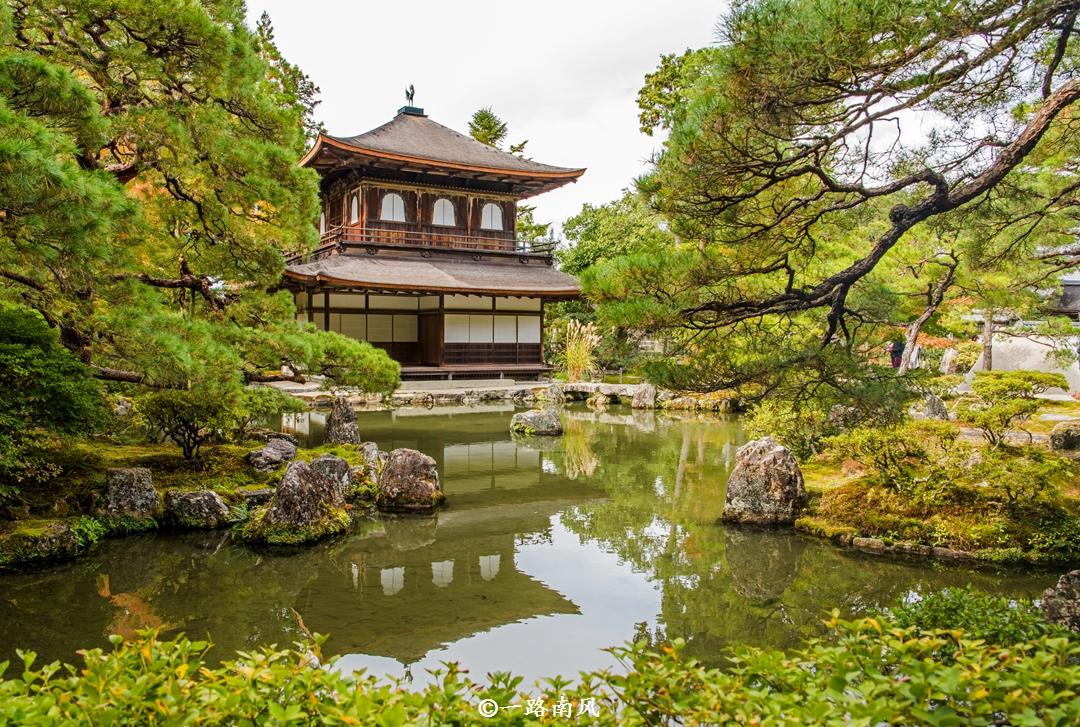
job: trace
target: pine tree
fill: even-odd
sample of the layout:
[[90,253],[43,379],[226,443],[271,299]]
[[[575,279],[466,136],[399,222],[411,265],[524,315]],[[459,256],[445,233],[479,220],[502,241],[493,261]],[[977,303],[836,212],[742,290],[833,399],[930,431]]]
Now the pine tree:
[[361,342],[297,326],[291,296],[277,289],[287,253],[314,245],[318,200],[318,176],[296,164],[311,129],[316,87],[277,51],[268,18],[254,32],[245,25],[243,4],[163,0],[138,3],[40,0],[8,3],[0,11],[0,298],[31,306],[58,332],[59,340],[101,378],[155,387],[240,386],[243,382],[282,378],[278,370],[284,360],[299,374],[326,374],[338,381],[379,391],[395,387],[398,367],[384,354]]

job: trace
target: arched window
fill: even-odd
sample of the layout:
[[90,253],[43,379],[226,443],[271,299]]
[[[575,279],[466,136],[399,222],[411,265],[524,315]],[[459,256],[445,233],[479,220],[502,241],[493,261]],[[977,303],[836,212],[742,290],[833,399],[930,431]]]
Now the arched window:
[[453,203],[449,200],[445,198],[440,198],[434,203],[432,224],[443,226],[455,226],[455,213]]
[[320,236],[324,235],[326,231],[326,217],[325,212],[320,214],[319,223],[319,232]]
[[393,193],[386,193],[382,199],[380,218],[384,221],[406,222],[405,216],[404,201],[400,194]]
[[358,196],[354,194],[351,198],[350,209],[350,223],[356,223],[359,221],[359,201]]
[[481,229],[490,230],[503,230],[502,209],[497,205],[491,202],[484,204],[482,210]]

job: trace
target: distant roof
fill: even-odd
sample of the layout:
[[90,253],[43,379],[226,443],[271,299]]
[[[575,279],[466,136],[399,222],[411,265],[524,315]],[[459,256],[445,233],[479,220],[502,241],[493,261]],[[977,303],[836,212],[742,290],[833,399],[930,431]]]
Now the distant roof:
[[580,291],[578,283],[574,277],[543,263],[523,265],[516,262],[472,261],[467,262],[435,259],[338,254],[314,262],[288,265],[285,271],[285,278],[308,283],[327,283],[376,290],[433,293],[461,293],[566,298],[576,297]]
[[403,165],[419,165],[447,171],[472,173],[475,178],[527,184],[529,194],[535,194],[576,180],[586,169],[551,166],[502,151],[433,121],[416,108],[404,107],[391,121],[363,134],[341,137],[321,134],[301,161],[302,165],[328,169],[351,156],[399,162]]

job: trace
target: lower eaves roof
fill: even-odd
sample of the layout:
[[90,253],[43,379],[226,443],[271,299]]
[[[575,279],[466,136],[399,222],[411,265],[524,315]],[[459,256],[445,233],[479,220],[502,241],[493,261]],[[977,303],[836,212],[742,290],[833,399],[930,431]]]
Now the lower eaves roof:
[[432,293],[456,293],[561,298],[578,297],[581,288],[574,277],[555,269],[544,261],[530,260],[526,265],[512,258],[507,261],[468,261],[397,257],[378,257],[363,255],[337,254],[314,262],[293,264],[286,267],[285,279],[302,283],[389,291]]

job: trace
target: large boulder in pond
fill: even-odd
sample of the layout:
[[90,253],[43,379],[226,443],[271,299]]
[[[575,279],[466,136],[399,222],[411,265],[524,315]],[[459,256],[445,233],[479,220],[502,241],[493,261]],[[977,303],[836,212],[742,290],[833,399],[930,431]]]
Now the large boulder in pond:
[[106,518],[133,522],[150,520],[160,513],[160,497],[153,485],[151,472],[148,468],[135,467],[133,468],[111,468],[106,471],[106,490],[99,514]]
[[655,409],[657,401],[657,389],[653,384],[643,383],[635,390],[632,398],[631,407],[634,409]]
[[342,502],[347,501],[351,493],[351,467],[347,461],[334,455],[323,455],[310,462],[311,468],[331,480],[339,490],[339,497]]
[[399,448],[390,452],[378,475],[375,502],[379,510],[389,512],[430,512],[443,503],[445,498],[440,485],[436,462],[432,457],[413,449]]
[[218,494],[211,490],[184,491],[180,490],[168,490],[164,497],[164,520],[168,526],[180,529],[214,529],[226,527],[230,524],[230,509]]
[[294,443],[284,438],[273,438],[268,440],[265,446],[257,450],[253,450],[246,455],[247,462],[258,471],[267,472],[277,469],[282,464],[295,458],[297,453],[297,448]]
[[748,443],[736,450],[735,464],[728,481],[724,511],[722,517],[723,521],[763,525],[793,524],[808,500],[801,471],[793,455],[773,438],[768,436]]
[[1065,451],[1080,450],[1080,421],[1064,421],[1055,425],[1051,431],[1049,437],[1049,445],[1051,449]]
[[1041,604],[1042,611],[1049,621],[1065,626],[1075,632],[1080,632],[1080,570],[1074,570],[1061,576],[1056,584],[1045,591],[1042,597]]
[[333,401],[330,413],[326,420],[325,431],[325,442],[333,444],[360,444],[361,440],[355,412],[345,396],[336,396]]
[[345,502],[339,482],[323,474],[306,461],[293,461],[288,467],[269,504],[257,509],[241,530],[241,536],[246,540],[274,545],[297,545],[311,542],[346,531],[350,525],[350,518],[343,506]]
[[515,413],[511,419],[510,430],[513,433],[544,436],[562,435],[563,431],[558,409],[552,407]]

